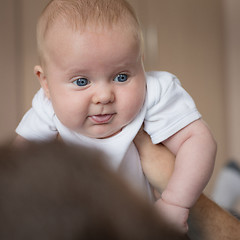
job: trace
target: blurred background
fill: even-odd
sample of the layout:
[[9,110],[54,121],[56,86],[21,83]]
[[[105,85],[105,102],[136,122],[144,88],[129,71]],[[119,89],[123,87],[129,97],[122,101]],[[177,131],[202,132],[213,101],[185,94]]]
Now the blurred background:
[[[209,196],[213,191],[218,177],[223,167],[230,159],[234,159],[236,163],[240,166],[240,83],[239,79],[240,71],[240,0],[235,0],[129,0],[136,10],[143,28],[145,40],[145,70],[161,70],[168,71],[178,76],[183,86],[195,100],[196,104],[204,119],[211,128],[218,143],[217,162],[213,176],[205,191]],[[7,142],[15,136],[14,130],[23,115],[30,106],[33,95],[39,87],[39,83],[33,73],[33,68],[38,62],[36,53],[35,28],[38,17],[49,0],[0,0],[1,4],[0,13],[0,71],[1,75],[0,94],[0,144]],[[234,209],[240,210],[239,203],[235,203]],[[235,186],[240,190],[240,185]]]

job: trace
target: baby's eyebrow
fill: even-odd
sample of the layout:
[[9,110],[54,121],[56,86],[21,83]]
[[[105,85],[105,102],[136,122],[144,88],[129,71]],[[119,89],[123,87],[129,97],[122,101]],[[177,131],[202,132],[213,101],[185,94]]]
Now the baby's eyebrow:
[[76,77],[80,75],[80,76],[84,76],[88,71],[88,70],[80,68],[74,68],[70,69],[67,69],[66,72],[67,76],[72,77]]
[[134,61],[128,59],[128,60],[123,61],[120,63],[115,65],[116,68],[124,68],[122,69],[126,68],[130,68],[134,66],[135,66],[135,63],[136,65],[138,61],[137,60],[137,59]]

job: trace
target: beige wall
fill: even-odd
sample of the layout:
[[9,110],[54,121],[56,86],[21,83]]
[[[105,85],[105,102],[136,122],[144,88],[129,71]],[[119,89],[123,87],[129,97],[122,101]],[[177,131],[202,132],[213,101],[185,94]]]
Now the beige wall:
[[1,141],[10,138],[10,134],[12,137],[12,133],[17,122],[17,114],[19,106],[18,102],[19,96],[17,92],[17,88],[19,85],[17,69],[17,60],[16,56],[17,50],[17,34],[15,17],[15,5],[13,0],[1,2],[0,15],[0,72],[1,76],[0,85],[0,137]]
[[39,1],[35,0],[10,0],[6,1],[1,1],[0,16],[0,71],[1,75],[0,100],[0,111],[1,115],[0,120],[0,143],[3,143],[14,137],[14,130],[18,122],[21,118],[23,114],[31,105],[31,99],[34,93],[39,87],[39,85],[33,74],[33,67],[37,62],[35,36],[35,25],[38,17],[43,7],[48,1],[44,0]]
[[36,41],[35,37],[36,23],[39,16],[44,6],[50,1],[46,0],[17,0],[21,2],[21,21],[22,33],[21,37],[22,59],[22,66],[23,76],[22,80],[24,88],[22,93],[23,111],[26,111],[31,105],[31,101],[34,94],[39,87],[40,86],[33,73],[33,68],[38,62],[36,51]]
[[[218,142],[218,152],[216,169],[212,180],[208,186],[207,192],[211,191],[216,175],[228,156],[240,156],[238,144],[239,144],[239,111],[236,105],[239,101],[239,82],[237,78],[239,53],[234,51],[238,41],[231,35],[236,31],[231,26],[237,27],[231,12],[237,13],[240,8],[238,0],[224,0],[224,9],[220,0],[180,0],[171,1],[159,0],[130,0],[139,14],[144,30],[144,35],[146,39],[145,65],[147,70],[166,70],[178,75],[184,87],[188,90],[195,100],[200,111],[212,130]],[[41,10],[48,1],[44,0],[8,0],[3,3],[0,9],[0,25],[1,29],[0,46],[0,63],[1,70],[0,107],[1,111],[0,130],[0,143],[12,136],[13,130],[23,113],[29,108],[33,94],[38,89],[39,85],[33,74],[33,66],[37,64],[35,34],[35,26],[37,18]],[[226,116],[227,111],[230,117]],[[230,80],[231,84],[227,87]]]
[[226,132],[227,142],[228,156],[235,159],[240,163],[240,105],[239,107],[240,101],[240,16],[239,12],[240,8],[240,0],[223,0],[224,11],[225,33],[225,56],[224,60],[225,78],[224,85],[226,96],[226,109],[227,119]]

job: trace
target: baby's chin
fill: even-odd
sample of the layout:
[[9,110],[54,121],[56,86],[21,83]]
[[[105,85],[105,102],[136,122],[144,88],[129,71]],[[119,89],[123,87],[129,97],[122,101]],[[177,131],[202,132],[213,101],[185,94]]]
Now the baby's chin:
[[118,134],[123,130],[121,129],[116,132],[109,135],[106,134],[106,136],[95,137],[98,139],[105,139],[110,138],[117,135]]

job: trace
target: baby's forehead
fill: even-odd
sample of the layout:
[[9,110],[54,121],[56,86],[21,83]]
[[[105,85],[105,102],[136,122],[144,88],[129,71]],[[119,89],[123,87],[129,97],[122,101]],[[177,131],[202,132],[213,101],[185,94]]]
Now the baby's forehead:
[[[118,34],[122,36],[124,36],[129,39],[134,39],[137,45],[138,43],[139,45],[140,41],[139,36],[130,28],[124,27],[120,24],[108,25],[104,25],[96,23],[89,23],[85,25],[74,25],[71,23],[67,22],[62,19],[57,20],[52,26],[48,28],[48,30],[45,34],[44,39],[43,39],[45,43],[51,41],[52,38],[56,39],[55,35],[56,36],[63,37],[63,38],[67,35],[72,37],[76,37],[77,40],[81,39],[81,37],[85,37],[87,34],[93,36],[93,37],[98,36],[100,39],[103,34],[106,38],[106,34],[110,39],[111,37],[111,33]],[[58,38],[59,42],[62,39]]]
[[140,38],[140,34],[139,34],[131,27],[127,27],[121,22],[113,24],[104,24],[97,22],[89,22],[85,24],[75,22],[67,21],[67,20],[63,18],[59,18],[54,22],[52,22],[52,24],[48,26],[48,30],[46,31],[44,35],[43,42],[44,45],[52,39],[57,39],[53,36],[57,35],[60,37],[64,37],[66,34],[77,37],[78,39],[85,35],[86,34],[91,33],[92,36],[96,36],[97,34],[100,38],[103,33],[106,37],[105,33],[109,33],[107,34],[110,38],[111,37],[111,33],[116,33],[122,36],[126,36],[129,39],[134,39],[136,44],[140,44],[141,39]]
[[[119,26],[114,28],[103,28],[95,26],[90,26],[82,30],[74,29],[65,25],[58,25],[52,26],[52,28],[47,35],[45,41],[43,45],[43,57],[47,65],[54,60],[59,59],[65,54],[70,54],[74,48],[77,53],[82,47],[81,54],[86,53],[84,49],[89,48],[89,52],[87,56],[91,56],[92,50],[94,49],[101,48],[103,54],[106,49],[107,52],[111,51],[113,52],[115,51],[113,46],[121,46],[123,40],[125,42],[125,46],[129,48],[129,55],[131,51],[131,48],[134,52],[137,49],[140,57],[142,51],[139,39],[135,38],[134,34],[130,31],[123,29]],[[60,53],[64,52],[64,54]]]
[[66,31],[66,27],[72,30],[72,33],[78,32],[80,33],[84,33],[84,31],[101,31],[105,30],[110,31],[114,29],[122,29],[122,33],[127,32],[133,35],[137,42],[142,42],[142,33],[137,19],[134,13],[126,3],[124,0],[93,0],[89,1],[83,0],[70,0],[66,1],[62,0],[53,0],[44,11],[39,20],[37,30],[38,51],[41,59],[41,54],[43,54],[44,46],[56,28],[57,25],[62,32]]

